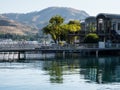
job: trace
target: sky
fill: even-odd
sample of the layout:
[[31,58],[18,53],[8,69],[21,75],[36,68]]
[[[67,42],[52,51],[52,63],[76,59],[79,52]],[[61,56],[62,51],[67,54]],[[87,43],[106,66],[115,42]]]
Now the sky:
[[93,0],[0,0],[0,14],[5,13],[28,13],[30,12],[39,11],[46,8],[51,7],[57,6],[60,7],[69,7],[74,8],[79,10],[83,10],[86,11],[89,15],[94,16],[95,16],[100,13],[107,13],[120,14],[120,0]]

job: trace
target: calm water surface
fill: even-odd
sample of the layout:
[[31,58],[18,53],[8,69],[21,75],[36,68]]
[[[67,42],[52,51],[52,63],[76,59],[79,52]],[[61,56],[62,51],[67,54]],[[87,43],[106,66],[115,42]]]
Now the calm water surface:
[[14,61],[16,62],[1,62],[0,65],[0,90],[120,90],[120,57],[116,57],[101,57],[97,58],[93,57],[87,57],[71,58],[73,57],[63,59],[57,58],[37,60],[27,60],[20,62]]

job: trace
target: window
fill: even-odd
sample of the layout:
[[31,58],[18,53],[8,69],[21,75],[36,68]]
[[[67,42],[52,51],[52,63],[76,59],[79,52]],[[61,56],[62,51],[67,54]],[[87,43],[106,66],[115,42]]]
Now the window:
[[103,19],[99,19],[98,24],[98,30],[104,31],[104,23]]
[[114,31],[115,29],[116,31],[116,23],[113,23],[113,27],[112,25]]
[[99,19],[99,23],[103,23],[103,19]]
[[118,23],[118,30],[120,30],[120,23]]

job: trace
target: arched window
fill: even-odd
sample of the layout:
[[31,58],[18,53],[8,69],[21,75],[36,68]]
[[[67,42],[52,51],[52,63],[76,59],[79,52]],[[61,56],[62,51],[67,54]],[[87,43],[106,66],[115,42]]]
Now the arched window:
[[101,31],[105,30],[104,29],[104,23],[103,19],[99,19],[98,22],[98,29]]

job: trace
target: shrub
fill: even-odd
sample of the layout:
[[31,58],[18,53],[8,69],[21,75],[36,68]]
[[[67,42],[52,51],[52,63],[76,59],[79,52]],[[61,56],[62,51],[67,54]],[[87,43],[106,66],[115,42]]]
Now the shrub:
[[90,33],[86,35],[84,41],[86,43],[98,43],[99,39],[98,35],[94,33]]

